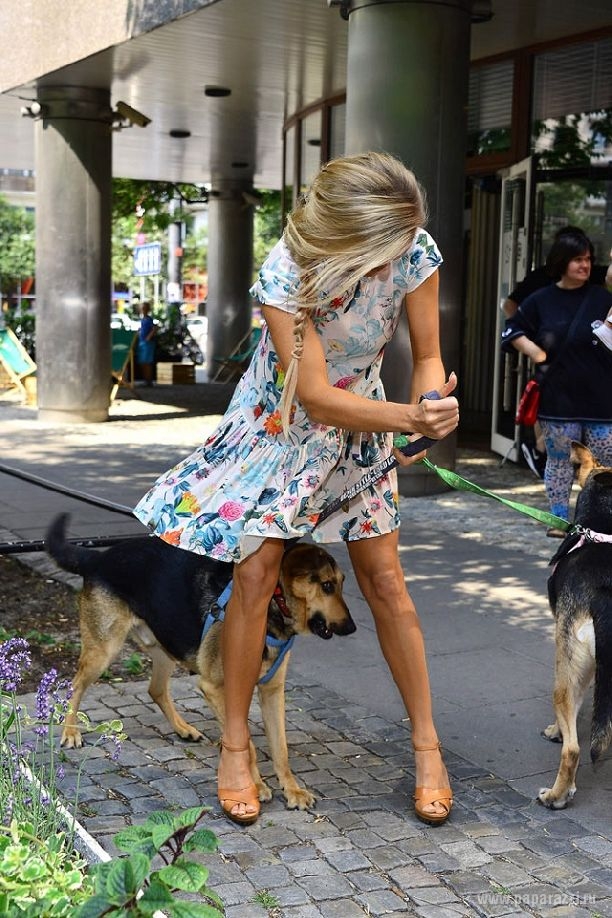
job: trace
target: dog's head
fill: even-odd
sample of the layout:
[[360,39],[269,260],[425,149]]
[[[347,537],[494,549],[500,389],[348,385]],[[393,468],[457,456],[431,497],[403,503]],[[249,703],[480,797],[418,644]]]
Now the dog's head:
[[344,576],[338,564],[330,554],[318,546],[305,543],[299,543],[286,551],[282,563],[279,583],[292,619],[292,623],[295,633],[312,633],[324,639],[329,639],[334,635],[346,635],[354,633],[356,628],[342,595]]
[[577,480],[582,489],[578,497],[575,516],[575,522],[592,529],[608,534],[612,533],[612,468],[603,466],[598,462],[587,447],[574,441],[571,448],[571,460],[577,468]]

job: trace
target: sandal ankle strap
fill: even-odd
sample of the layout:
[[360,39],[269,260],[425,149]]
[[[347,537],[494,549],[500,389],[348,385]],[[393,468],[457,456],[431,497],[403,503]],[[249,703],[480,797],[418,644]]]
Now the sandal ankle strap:
[[230,752],[235,753],[243,752],[248,751],[250,747],[248,742],[245,747],[239,747],[233,746],[228,743],[222,738],[221,743],[222,748]]
[[429,746],[418,746],[413,743],[413,747],[414,751],[419,752],[428,751],[441,750],[441,743],[439,740],[435,745]]

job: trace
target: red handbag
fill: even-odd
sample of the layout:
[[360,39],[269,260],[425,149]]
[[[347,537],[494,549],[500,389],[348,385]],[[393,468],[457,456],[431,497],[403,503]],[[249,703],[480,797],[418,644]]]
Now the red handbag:
[[540,388],[538,383],[535,379],[531,379],[527,383],[521,397],[516,411],[515,422],[524,426],[533,426],[537,419],[540,400]]

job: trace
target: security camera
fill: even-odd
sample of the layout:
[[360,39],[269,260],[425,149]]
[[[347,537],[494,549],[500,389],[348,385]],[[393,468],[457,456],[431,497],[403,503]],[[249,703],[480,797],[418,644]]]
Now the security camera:
[[116,105],[116,114],[123,120],[130,122],[131,125],[136,125],[144,129],[152,120],[142,113],[133,108],[126,103],[119,100]]
[[21,116],[36,119],[45,115],[46,109],[41,103],[34,99],[29,105],[20,107]]

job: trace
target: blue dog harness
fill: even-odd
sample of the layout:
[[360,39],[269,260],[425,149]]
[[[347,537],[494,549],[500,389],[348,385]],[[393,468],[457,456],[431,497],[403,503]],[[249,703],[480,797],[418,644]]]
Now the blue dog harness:
[[[224,621],[226,607],[232,593],[233,581],[230,580],[223,592],[205,616],[201,640],[203,641],[213,624]],[[258,686],[264,684],[271,680],[294,643],[295,634],[286,640],[282,640],[266,634],[265,643],[267,647],[280,648],[279,654],[270,668],[258,682]],[[283,614],[287,616],[286,606],[279,587],[273,597]]]

